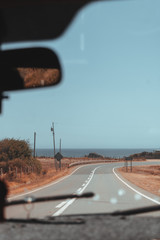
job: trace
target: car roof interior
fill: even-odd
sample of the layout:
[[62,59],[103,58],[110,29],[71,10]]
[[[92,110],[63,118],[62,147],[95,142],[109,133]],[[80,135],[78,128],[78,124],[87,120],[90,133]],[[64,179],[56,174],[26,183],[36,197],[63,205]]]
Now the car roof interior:
[[28,1],[19,0],[17,1],[6,1],[0,3],[0,26],[1,32],[0,39],[1,43],[6,43],[28,41],[41,40],[50,39],[54,39],[58,37],[62,34],[74,17],[78,10],[91,1],[87,0],[75,1],[64,1],[60,0],[56,1],[42,1],[44,0],[36,1],[38,0]]

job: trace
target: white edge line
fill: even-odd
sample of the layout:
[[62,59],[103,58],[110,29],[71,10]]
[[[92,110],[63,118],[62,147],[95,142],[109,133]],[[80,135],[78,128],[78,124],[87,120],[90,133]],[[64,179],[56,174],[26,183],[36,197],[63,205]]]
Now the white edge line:
[[117,173],[115,172],[115,168],[120,168],[118,167],[114,167],[112,170],[116,177],[122,182],[129,188],[140,195],[149,200],[157,204],[160,204],[160,202],[147,196],[144,194],[138,191],[132,187],[119,177]]
[[[58,216],[64,212],[67,207],[68,209],[68,206],[72,204],[76,199],[76,198],[69,200],[64,206],[52,215],[53,216]],[[96,170],[102,166],[99,166],[95,168],[90,179],[87,183],[81,190],[81,192],[80,190],[78,194],[81,194],[86,188],[92,179]]]
[[[70,177],[70,176],[78,170],[83,167],[86,167],[84,166],[85,165],[81,166],[76,169],[70,174],[62,178],[55,182],[53,182],[49,184],[39,188],[37,188],[33,190],[22,194],[16,195],[12,197],[7,198],[7,200],[9,200],[17,198],[22,196],[27,195],[32,193],[43,189],[49,187],[58,183],[66,178]],[[96,164],[92,164],[90,165],[94,165]]]

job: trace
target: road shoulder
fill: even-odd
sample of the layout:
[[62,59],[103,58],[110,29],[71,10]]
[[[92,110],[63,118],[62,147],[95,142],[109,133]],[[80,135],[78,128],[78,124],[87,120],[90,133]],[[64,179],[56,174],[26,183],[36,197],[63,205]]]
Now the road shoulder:
[[[120,181],[121,179],[123,183],[132,190],[147,198],[153,202],[158,203],[156,204],[160,204],[160,197],[158,195],[154,194],[146,189],[142,188],[138,181],[133,174],[132,177],[127,177],[131,175],[128,173],[129,174],[124,174],[124,172],[120,170],[122,169],[118,167],[116,168],[114,168],[113,171],[117,176],[115,176],[119,178]],[[149,181],[148,184],[151,184]]]

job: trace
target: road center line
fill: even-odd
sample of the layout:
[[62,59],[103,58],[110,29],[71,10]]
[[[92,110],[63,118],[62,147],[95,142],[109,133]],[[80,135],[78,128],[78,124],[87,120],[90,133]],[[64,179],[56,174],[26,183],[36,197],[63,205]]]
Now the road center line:
[[64,210],[76,200],[74,197],[73,199],[69,200],[64,206],[55,213],[51,216],[58,216],[63,213]]
[[112,170],[116,177],[122,182],[129,188],[140,195],[149,200],[159,205],[160,203],[160,202],[150,197],[149,197],[142,193],[138,191],[132,187],[119,177],[119,176],[115,171],[116,168],[120,168],[118,167],[114,167]]
[[[58,216],[62,214],[68,207],[69,206],[77,199],[75,198],[70,200],[66,203],[66,204],[55,213],[51,216]],[[77,189],[81,191],[78,191],[78,194],[81,194],[86,188],[92,179],[96,170],[102,166],[97,166],[99,167],[96,167],[93,171],[91,176],[89,180],[86,184],[81,190],[79,189]]]
[[62,202],[55,207],[57,208],[61,208],[65,203],[66,205],[66,201],[64,201]]
[[76,192],[76,193],[80,191],[81,191],[82,188],[79,188]]

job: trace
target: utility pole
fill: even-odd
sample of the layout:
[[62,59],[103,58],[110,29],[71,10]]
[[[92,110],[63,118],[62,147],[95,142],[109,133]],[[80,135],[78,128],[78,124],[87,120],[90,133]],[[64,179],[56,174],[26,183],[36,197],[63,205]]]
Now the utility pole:
[[[61,137],[60,140],[59,152],[61,155]],[[61,171],[61,159],[59,162],[59,167]]]
[[54,121],[52,124],[51,130],[53,133],[53,139],[54,153],[54,157],[55,155],[55,138],[54,125]]
[[131,157],[131,163],[130,168],[132,173],[132,161],[133,159]]
[[36,143],[36,132],[34,132],[34,159],[36,155],[36,153],[35,155]]
[[61,154],[61,139],[60,137],[60,142],[59,151]]
[[[54,157],[55,157],[55,153],[56,155],[55,150],[55,138],[54,125],[54,121],[52,124],[51,130],[53,133],[53,141],[54,153]],[[57,163],[55,158],[55,165],[56,171],[57,169]]]

